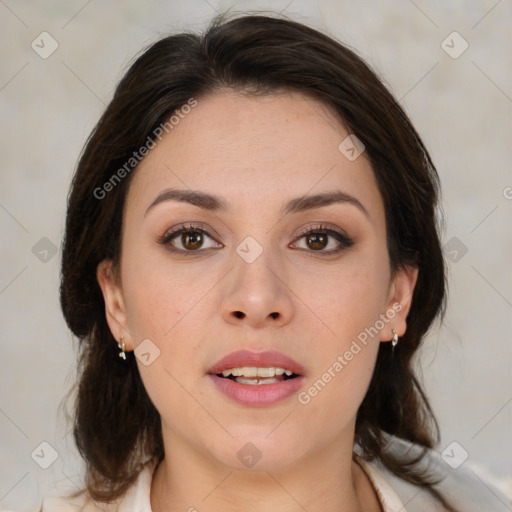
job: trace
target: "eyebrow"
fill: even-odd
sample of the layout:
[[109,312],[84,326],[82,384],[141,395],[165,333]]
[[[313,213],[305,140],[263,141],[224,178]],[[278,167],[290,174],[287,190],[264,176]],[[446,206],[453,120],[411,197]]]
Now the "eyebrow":
[[[341,191],[333,191],[310,195],[304,195],[293,199],[286,203],[281,209],[281,215],[285,215],[302,212],[308,210],[338,203],[347,203],[356,207],[368,217],[369,215],[366,209],[358,199],[351,195]],[[203,209],[211,211],[225,211],[229,210],[229,205],[222,197],[199,191],[175,189],[166,189],[155,198],[146,211],[144,215],[146,216],[149,211],[161,203],[169,201],[174,201],[188,203]]]

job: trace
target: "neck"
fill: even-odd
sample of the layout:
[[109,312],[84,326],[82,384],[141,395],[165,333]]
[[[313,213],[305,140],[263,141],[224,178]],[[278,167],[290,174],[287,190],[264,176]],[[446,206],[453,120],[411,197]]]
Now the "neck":
[[274,510],[282,512],[318,512],[328,510],[339,512],[381,511],[374,496],[374,492],[364,473],[352,459],[352,446],[328,445],[321,452],[295,462],[293,467],[278,471],[260,471],[253,469],[233,469],[190,449],[184,449],[184,443],[174,444],[175,450],[167,450],[168,455],[156,469],[151,488],[151,504],[153,512],[212,512],[220,510],[224,512],[238,512],[248,507],[255,512]]

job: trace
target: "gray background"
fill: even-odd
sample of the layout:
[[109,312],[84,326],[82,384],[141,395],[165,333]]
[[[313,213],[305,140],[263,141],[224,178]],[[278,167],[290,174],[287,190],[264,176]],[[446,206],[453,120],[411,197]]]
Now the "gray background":
[[[444,189],[443,202],[446,220],[443,238],[450,261],[450,297],[444,326],[433,331],[421,354],[420,369],[442,429],[441,449],[462,459],[468,453],[465,463],[512,495],[512,279],[511,264],[512,172],[512,123],[512,1],[385,1],[296,0],[280,2],[195,0],[134,2],[60,1],[37,2],[0,0],[0,26],[2,33],[0,84],[1,139],[0,220],[2,247],[0,274],[1,347],[0,368],[0,509],[31,510],[56,481],[77,481],[81,468],[65,418],[57,408],[74,379],[74,345],[60,312],[58,301],[59,259],[67,190],[81,148],[134,54],[163,34],[184,29],[200,30],[217,11],[273,9],[325,31],[354,47],[376,69],[410,115],[432,155],[440,173]],[[58,42],[58,49],[45,60],[30,46],[34,40],[42,53],[40,33],[46,31]],[[52,448],[59,456],[48,469],[40,468],[52,460]],[[465,40],[469,46],[461,55]]]

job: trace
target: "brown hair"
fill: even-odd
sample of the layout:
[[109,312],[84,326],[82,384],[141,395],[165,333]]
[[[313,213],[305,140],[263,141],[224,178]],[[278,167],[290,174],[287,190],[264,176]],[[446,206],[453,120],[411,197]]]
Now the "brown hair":
[[79,378],[74,415],[74,438],[86,465],[86,488],[92,498],[108,502],[122,495],[138,475],[144,463],[150,460],[162,461],[164,454],[160,417],[144,389],[132,351],[125,362],[118,357],[118,349],[106,322],[104,300],[96,279],[96,266],[106,258],[119,262],[123,210],[127,189],[136,167],[110,189],[106,198],[97,193],[146,141],[154,139],[154,130],[192,98],[198,99],[222,87],[254,93],[284,90],[297,91],[319,100],[332,109],[347,128],[363,142],[384,201],[389,255],[393,272],[406,264],[419,268],[407,330],[394,354],[388,344],[381,343],[371,384],[356,417],[356,442],[364,458],[378,459],[397,476],[427,489],[452,511],[433,486],[434,482],[417,469],[421,457],[407,461],[385,451],[386,433],[417,443],[426,450],[438,443],[439,429],[425,395],[412,369],[412,358],[435,318],[444,310],[445,272],[436,219],[439,189],[438,176],[426,149],[404,111],[365,62],[346,46],[303,24],[275,17],[243,16],[228,21],[218,17],[202,36],[188,33],[168,36],[153,44],[138,57],[119,84],[113,98],[89,138],[77,166],[69,197],[62,261],[61,306],[68,325],[80,341]]

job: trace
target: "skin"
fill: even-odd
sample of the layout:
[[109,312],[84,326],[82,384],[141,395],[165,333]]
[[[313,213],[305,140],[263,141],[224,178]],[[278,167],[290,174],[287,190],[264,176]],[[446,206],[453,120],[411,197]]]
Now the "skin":
[[[123,336],[127,352],[149,337],[161,354],[148,367],[137,360],[146,390],[161,416],[166,457],[155,473],[151,491],[152,511],[240,511],[249,503],[251,511],[377,511],[381,509],[367,476],[352,459],[356,413],[368,388],[380,343],[391,341],[393,328],[402,337],[418,270],[409,267],[392,275],[387,251],[384,206],[371,166],[363,154],[351,163],[337,147],[349,134],[330,110],[316,100],[290,92],[257,97],[226,90],[198,99],[198,104],[149,154],[140,165],[130,184],[124,211],[121,262],[117,270],[106,260],[99,265],[97,275],[105,300],[107,321],[116,340]],[[364,330],[396,304],[403,306],[390,322],[305,406],[294,396],[270,407],[244,407],[221,394],[206,375],[210,367],[225,355],[237,349],[281,351],[305,366],[307,379],[301,391],[308,390]],[[205,237],[202,249],[190,256],[174,253],[158,241],[170,228],[189,222],[201,225],[213,238]],[[145,212],[157,196],[167,188],[193,189],[221,196],[229,205],[229,210],[214,212],[178,201],[165,201]],[[350,203],[338,203],[284,216],[279,213],[283,204],[296,196],[340,190],[358,199],[367,213]],[[336,254],[324,255],[306,238],[297,239],[303,229],[322,225],[347,233],[355,242]],[[254,238],[264,250],[254,262],[248,264],[235,250],[248,235]],[[236,454],[249,441],[263,454],[257,464],[249,469],[242,464]],[[334,237],[323,252],[341,246]],[[173,242],[175,248],[185,250],[179,235]]]

